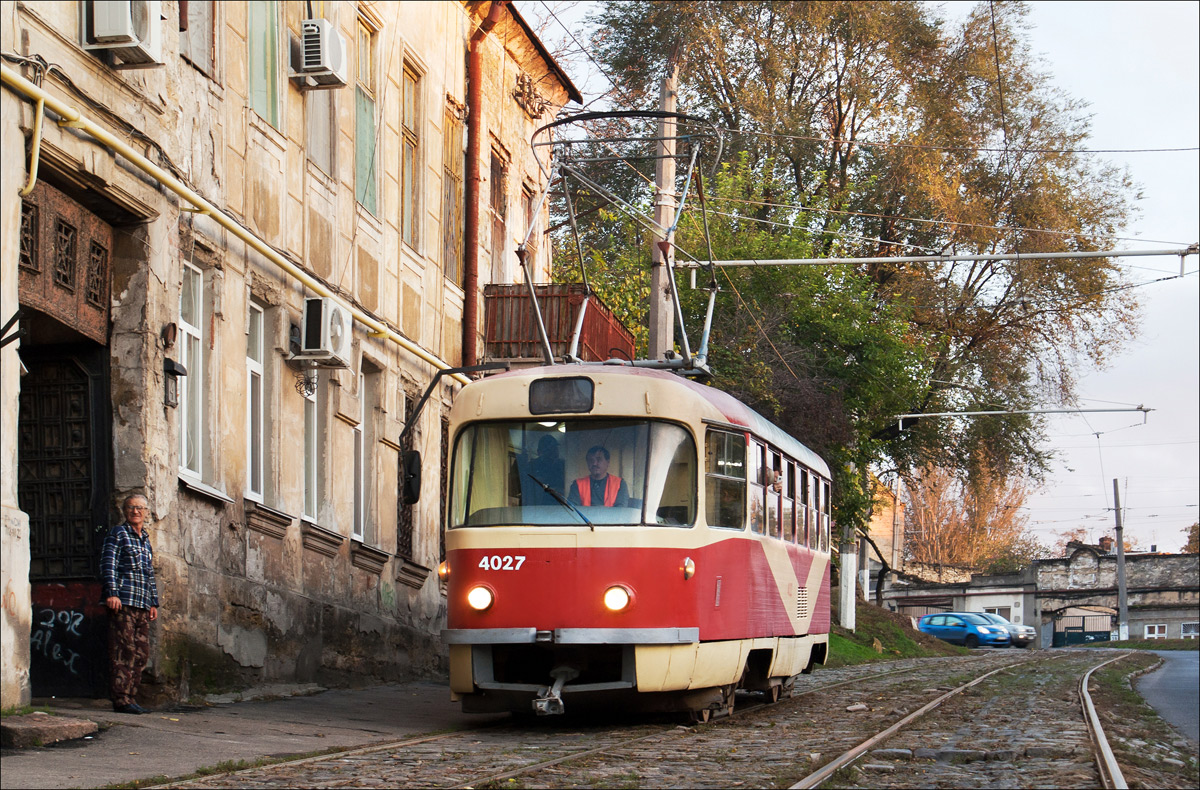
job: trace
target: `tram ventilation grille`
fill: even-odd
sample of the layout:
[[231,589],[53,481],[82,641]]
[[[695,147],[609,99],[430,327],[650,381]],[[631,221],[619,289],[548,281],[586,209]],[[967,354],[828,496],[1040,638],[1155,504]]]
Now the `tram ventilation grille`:
[[799,587],[797,591],[796,610],[796,618],[802,620],[809,616],[808,592],[805,587]]

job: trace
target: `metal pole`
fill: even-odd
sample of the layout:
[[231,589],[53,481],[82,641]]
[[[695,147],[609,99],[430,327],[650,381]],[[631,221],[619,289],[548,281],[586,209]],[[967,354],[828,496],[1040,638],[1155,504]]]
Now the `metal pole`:
[[[651,284],[648,317],[649,341],[648,358],[652,360],[663,359],[674,347],[670,274],[667,264],[668,256],[673,259],[674,231],[664,231],[655,235],[655,242],[652,246]],[[676,207],[675,183],[675,119],[663,117],[659,121],[659,140],[657,144],[656,185],[654,220],[659,228],[669,229],[673,226]],[[660,96],[660,110],[675,113],[677,105],[677,87],[678,65],[672,63],[668,76],[663,79]]]
[[1118,480],[1113,478],[1115,525],[1117,552],[1118,611],[1118,639],[1123,642],[1129,638],[1127,592],[1123,538],[1123,525],[1118,484]]

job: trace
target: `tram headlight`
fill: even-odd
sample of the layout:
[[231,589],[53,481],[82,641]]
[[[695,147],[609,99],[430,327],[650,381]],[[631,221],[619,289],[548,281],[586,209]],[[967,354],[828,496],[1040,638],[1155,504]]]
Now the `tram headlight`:
[[614,585],[606,590],[603,597],[605,607],[611,611],[622,611],[628,606],[632,598],[630,591],[625,587],[618,585]]
[[696,570],[696,566],[693,560],[688,556],[683,562],[682,567],[684,579],[687,580],[693,577]]
[[439,579],[446,580],[450,574],[450,566],[448,561],[444,561],[439,564],[437,571]]
[[482,586],[476,586],[467,593],[467,602],[470,607],[478,611],[484,611],[491,607],[494,601],[494,596],[492,592],[489,588]]

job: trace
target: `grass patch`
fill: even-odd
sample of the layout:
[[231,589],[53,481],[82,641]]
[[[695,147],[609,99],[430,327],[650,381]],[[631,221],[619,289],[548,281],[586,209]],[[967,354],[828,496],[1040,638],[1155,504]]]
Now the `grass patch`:
[[831,629],[829,654],[825,667],[837,667],[879,661],[950,655],[967,655],[968,650],[921,633],[912,628],[910,617],[884,610],[859,600],[856,610],[856,628],[853,633],[835,625]]
[[1073,647],[1112,648],[1128,649],[1194,651],[1200,650],[1200,640],[1194,639],[1132,639],[1123,641],[1113,641],[1095,642],[1079,645],[1073,645]]
[[[1139,653],[1097,670],[1092,676],[1090,692],[1113,750],[1131,788],[1200,788],[1200,766],[1183,739],[1150,707],[1130,685],[1130,674],[1151,665],[1157,660],[1151,654]],[[1183,763],[1177,766],[1168,760]]]
[[11,706],[0,710],[0,718],[6,718],[12,716],[23,716],[38,712],[55,715],[49,708],[42,706],[21,705],[19,706]]

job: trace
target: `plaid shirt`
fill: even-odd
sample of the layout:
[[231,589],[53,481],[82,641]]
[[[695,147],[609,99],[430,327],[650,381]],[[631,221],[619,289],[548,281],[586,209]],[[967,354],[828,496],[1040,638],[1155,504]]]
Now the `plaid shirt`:
[[159,606],[153,563],[153,551],[145,528],[139,537],[126,522],[111,529],[105,540],[102,551],[101,572],[105,598],[118,596],[123,606],[145,609]]

